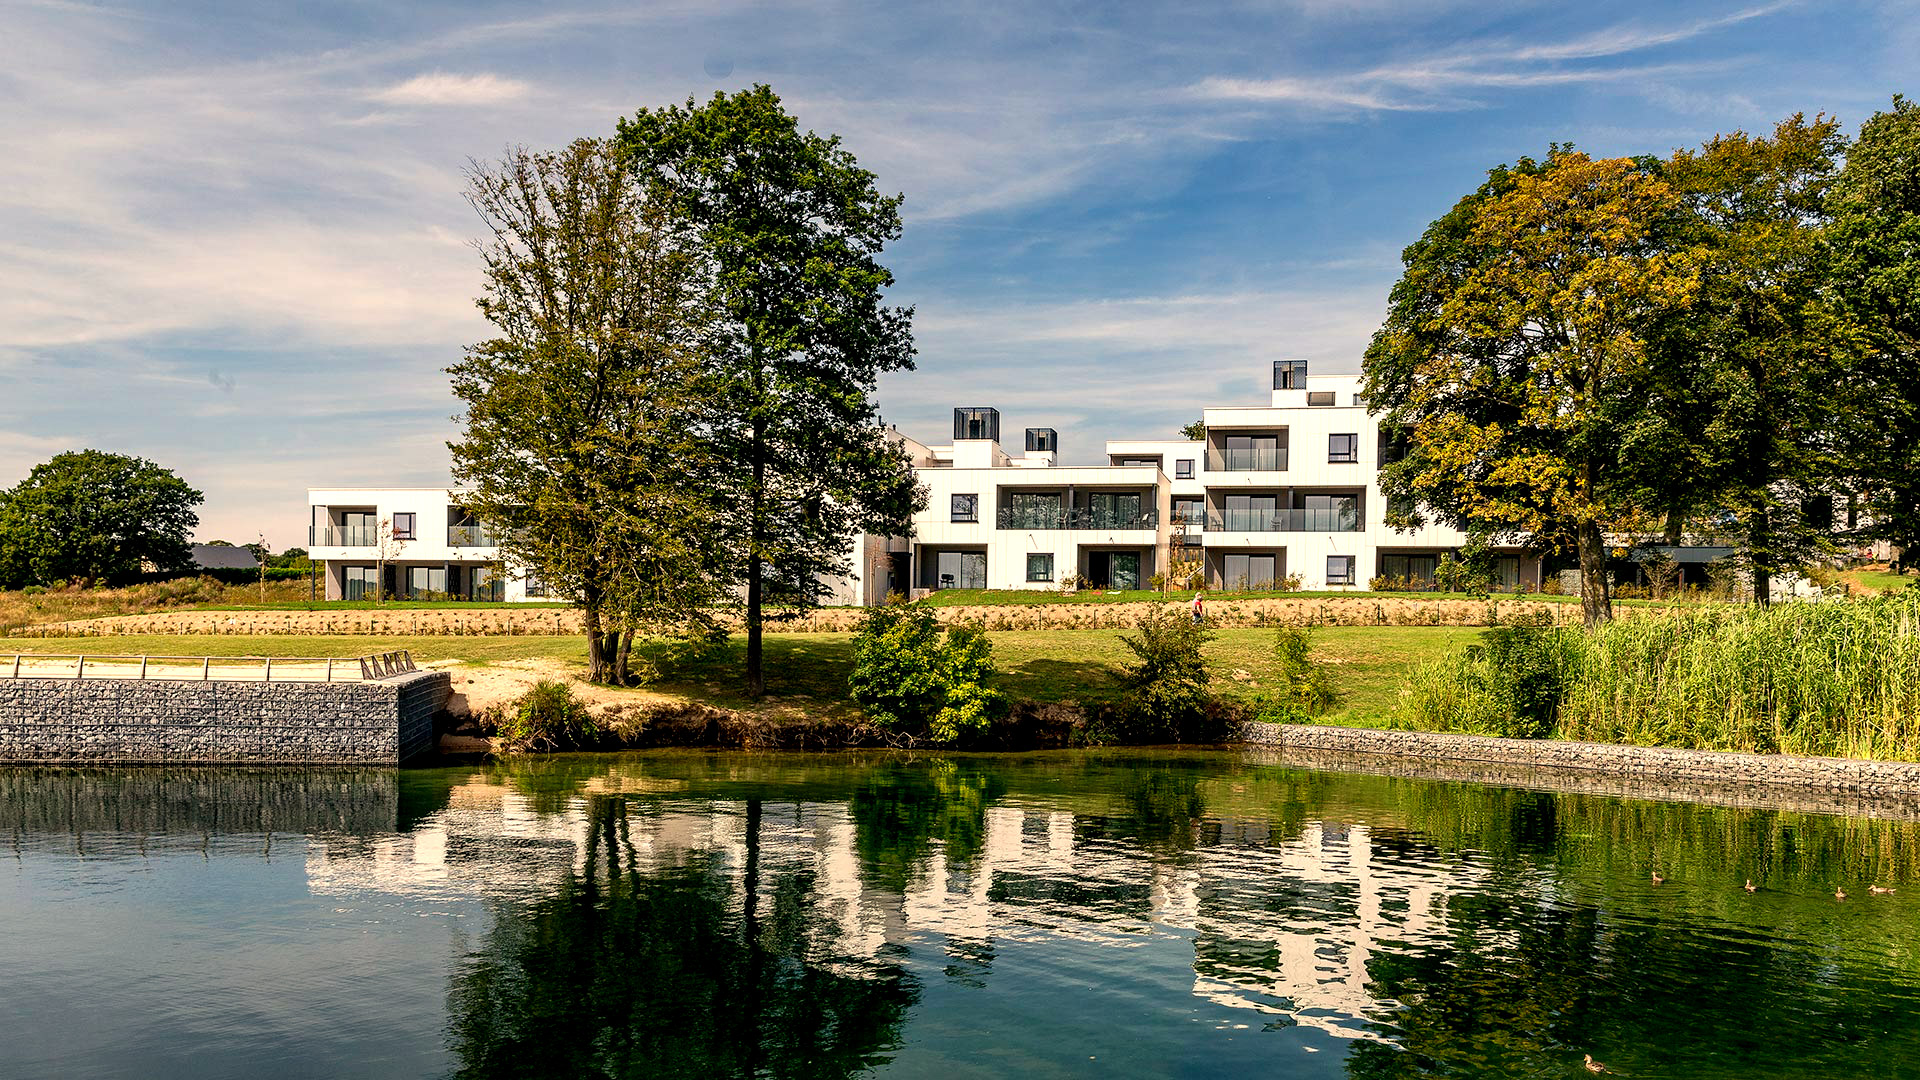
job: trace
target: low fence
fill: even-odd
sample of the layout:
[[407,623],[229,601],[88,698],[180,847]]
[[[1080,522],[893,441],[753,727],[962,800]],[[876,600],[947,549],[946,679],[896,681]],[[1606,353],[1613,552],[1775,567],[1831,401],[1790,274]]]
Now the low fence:
[[400,650],[347,658],[326,657],[204,656],[195,657],[107,654],[13,654],[9,662],[0,658],[0,678],[23,679],[71,678],[80,679],[296,682],[356,682],[386,679],[418,670],[409,651]]

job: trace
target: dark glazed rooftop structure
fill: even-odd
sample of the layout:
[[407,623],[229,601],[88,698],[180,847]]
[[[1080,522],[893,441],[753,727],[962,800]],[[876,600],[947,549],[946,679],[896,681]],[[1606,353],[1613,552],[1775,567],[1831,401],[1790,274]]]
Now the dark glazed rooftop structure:
[[1000,417],[997,409],[976,407],[972,408],[955,408],[954,413],[954,440],[989,440],[998,441],[1000,437]]
[[1027,428],[1025,432],[1025,450],[1029,452],[1044,451],[1058,451],[1057,431],[1050,428]]

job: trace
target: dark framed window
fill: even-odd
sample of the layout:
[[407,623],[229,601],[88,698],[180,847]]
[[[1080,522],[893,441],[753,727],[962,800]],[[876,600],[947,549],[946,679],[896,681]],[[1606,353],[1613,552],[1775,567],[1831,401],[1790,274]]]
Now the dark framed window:
[[1175,468],[1175,479],[1194,479],[1194,459],[1176,459]]
[[416,525],[416,514],[411,512],[397,513],[392,515],[392,534],[394,540],[410,540],[415,539]]
[[1307,402],[1308,406],[1334,406],[1336,402],[1336,394],[1331,391],[1316,391],[1307,393]]
[[1053,568],[1054,558],[1053,553],[1029,553],[1026,557],[1026,582],[1050,582],[1054,580]]
[[1350,585],[1354,583],[1356,557],[1349,555],[1337,555],[1327,557],[1326,568],[1326,584],[1331,585]]
[[950,521],[956,523],[977,523],[979,498],[977,494],[953,494],[950,501],[951,513]]
[[1357,406],[1365,406],[1364,394],[1356,392],[1352,394],[1352,405]]
[[1358,463],[1359,436],[1353,433],[1338,433],[1329,435],[1329,463]]
[[1174,523],[1205,524],[1205,503],[1202,497],[1175,497],[1172,501],[1172,515]]
[[1284,360],[1274,362],[1273,389],[1304,389],[1307,372],[1307,363],[1303,360]]
[[543,598],[549,595],[546,583],[536,575],[530,572],[525,575],[525,596],[532,598]]

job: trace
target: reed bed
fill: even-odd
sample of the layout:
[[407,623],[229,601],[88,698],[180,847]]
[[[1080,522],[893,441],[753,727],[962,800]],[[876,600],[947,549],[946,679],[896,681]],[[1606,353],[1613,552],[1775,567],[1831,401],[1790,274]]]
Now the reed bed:
[[1522,626],[1496,630],[1532,644],[1500,653],[1489,642],[1416,667],[1395,719],[1399,725],[1422,729],[1703,749],[1920,761],[1920,594],[1904,592],[1869,599],[1777,604],[1769,607],[1683,607],[1609,624],[1591,632],[1568,627]]

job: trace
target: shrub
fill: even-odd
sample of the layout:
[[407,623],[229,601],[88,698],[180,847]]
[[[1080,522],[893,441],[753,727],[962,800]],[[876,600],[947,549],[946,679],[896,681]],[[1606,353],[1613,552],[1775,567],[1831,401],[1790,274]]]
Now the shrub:
[[1164,608],[1142,617],[1137,624],[1138,636],[1123,636],[1121,640],[1139,660],[1123,670],[1124,699],[1111,718],[1108,736],[1114,741],[1142,743],[1212,741],[1220,737],[1209,675],[1201,647],[1215,636],[1204,624],[1196,624],[1184,610]]
[[567,683],[555,680],[540,680],[522,696],[490,717],[494,735],[508,752],[547,751],[588,747],[596,741],[599,730],[584,704],[575,697]]
[[1579,674],[1585,641],[1579,629],[1553,626],[1548,613],[1518,615],[1483,632],[1480,644],[1416,668],[1398,719],[1409,727],[1521,738],[1542,738],[1553,734],[1568,690]]
[[942,634],[932,609],[923,603],[891,603],[870,610],[853,639],[853,668],[849,680],[851,697],[876,725],[907,736],[942,743],[955,741],[964,731],[983,729],[1002,706],[1001,695],[984,685],[993,673],[990,642],[977,627],[956,626]]

